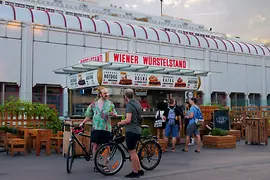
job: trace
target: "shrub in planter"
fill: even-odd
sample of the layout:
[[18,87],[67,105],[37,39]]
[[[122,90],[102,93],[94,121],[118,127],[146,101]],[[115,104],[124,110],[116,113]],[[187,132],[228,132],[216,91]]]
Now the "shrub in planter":
[[228,131],[217,128],[214,128],[212,131],[212,135],[208,135],[204,136],[203,141],[203,145],[204,147],[213,148],[235,148],[236,146],[236,137],[234,136],[228,135]]
[[228,135],[228,131],[226,130],[225,130],[218,128],[213,128],[211,135],[214,136],[227,136]]

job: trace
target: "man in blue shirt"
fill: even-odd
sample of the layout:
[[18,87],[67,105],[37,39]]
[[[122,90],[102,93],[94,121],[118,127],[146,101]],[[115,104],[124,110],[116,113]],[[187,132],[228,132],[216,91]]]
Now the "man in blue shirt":
[[190,119],[189,123],[187,127],[187,131],[185,147],[182,151],[187,152],[188,152],[188,145],[190,142],[190,137],[194,134],[197,138],[197,150],[196,148],[195,152],[198,153],[200,152],[201,140],[200,134],[199,127],[196,123],[196,117],[197,117],[200,110],[198,106],[196,105],[197,101],[197,99],[195,98],[191,98],[189,101],[191,106],[190,111],[189,117]]

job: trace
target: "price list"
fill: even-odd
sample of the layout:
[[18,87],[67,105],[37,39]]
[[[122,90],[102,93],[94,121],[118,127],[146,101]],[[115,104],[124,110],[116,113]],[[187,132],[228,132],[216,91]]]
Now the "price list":
[[148,78],[147,74],[143,73],[134,73],[134,85],[139,86],[147,86],[147,76]]
[[174,76],[163,76],[162,79],[162,87],[174,87]]
[[117,85],[118,83],[119,75],[118,77],[119,73],[120,72],[114,71],[108,71],[104,70],[103,73],[103,84],[106,85]]
[[192,89],[197,89],[198,87],[198,78],[190,78],[192,77],[188,78],[187,84],[187,88]]

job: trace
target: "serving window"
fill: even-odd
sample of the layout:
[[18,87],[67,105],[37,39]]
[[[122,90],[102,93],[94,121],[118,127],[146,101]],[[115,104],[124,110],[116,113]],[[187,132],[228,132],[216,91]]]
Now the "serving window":
[[[157,108],[157,104],[162,101],[167,100],[170,98],[174,98],[178,105],[184,105],[185,99],[184,95],[184,91],[178,91],[158,90],[136,89],[134,89],[135,95],[135,99],[139,101],[143,108],[145,115],[155,115]],[[97,88],[86,88],[82,89],[77,89],[71,90],[70,108],[70,112],[71,112],[70,116],[84,116],[85,112],[87,108],[97,97]],[[120,116],[125,113],[125,107],[127,103],[124,97],[124,92],[125,88],[120,88],[107,88],[110,94],[109,98],[114,104],[117,112]]]

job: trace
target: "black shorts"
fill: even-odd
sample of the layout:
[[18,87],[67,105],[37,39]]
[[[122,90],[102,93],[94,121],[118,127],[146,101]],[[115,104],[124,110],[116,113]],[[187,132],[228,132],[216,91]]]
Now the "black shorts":
[[130,150],[135,150],[136,148],[137,142],[140,140],[141,134],[137,134],[130,132],[126,132],[126,141],[127,149]]
[[102,130],[95,130],[91,132],[91,142],[98,144],[102,144],[107,143],[111,140],[113,139],[112,133],[108,131]]

